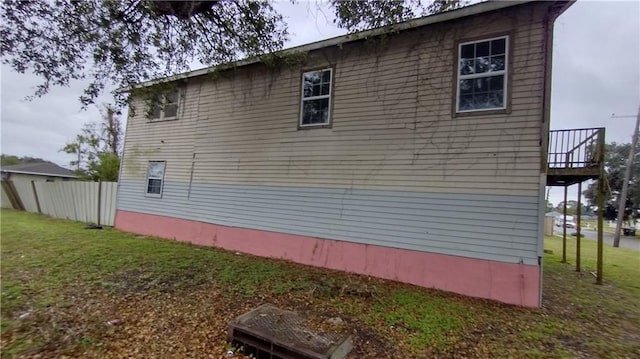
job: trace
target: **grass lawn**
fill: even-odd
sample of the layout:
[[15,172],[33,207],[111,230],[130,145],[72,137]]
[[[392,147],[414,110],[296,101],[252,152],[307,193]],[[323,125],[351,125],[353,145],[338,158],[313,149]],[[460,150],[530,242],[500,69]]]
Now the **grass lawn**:
[[[142,237],[111,229],[85,230],[82,223],[59,220],[22,212],[1,211],[1,319],[2,357],[163,358],[223,358],[227,352],[226,324],[232,318],[262,303],[268,302],[303,314],[318,325],[353,333],[356,346],[348,358],[555,358],[576,357],[613,358],[640,357],[640,252],[605,247],[605,285],[596,286],[591,273],[595,264],[595,242],[583,241],[583,272],[576,273],[573,265],[560,263],[561,238],[547,238],[544,246],[554,252],[544,256],[544,308],[528,309],[365,277],[154,238]],[[341,317],[343,324],[328,324],[327,319]],[[573,264],[573,247],[569,245],[569,259]]]

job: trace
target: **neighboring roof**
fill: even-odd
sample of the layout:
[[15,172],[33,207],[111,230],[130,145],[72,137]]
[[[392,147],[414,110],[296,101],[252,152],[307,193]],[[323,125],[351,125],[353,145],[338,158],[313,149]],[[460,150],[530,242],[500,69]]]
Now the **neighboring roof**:
[[2,166],[0,169],[1,172],[38,175],[47,176],[63,177],[72,178],[77,178],[77,176],[71,171],[65,168],[59,166],[53,163],[47,162],[40,162],[38,163],[29,163],[6,166]]
[[[560,213],[556,211],[546,212],[545,216],[552,217],[562,217],[564,216],[563,213]],[[568,217],[571,217],[569,214]]]
[[[487,1],[453,10],[414,19],[387,26],[331,38],[278,51],[277,54],[285,54],[310,51],[333,46],[377,36],[386,33],[391,29],[395,31],[401,31],[475,15],[534,2],[534,0],[522,0],[520,1]],[[206,75],[218,66],[212,66],[205,68],[196,70],[164,78],[151,80],[140,83],[136,87],[145,87],[160,83]],[[238,67],[260,62],[260,57],[251,57],[225,65],[231,67]],[[563,2],[559,1],[561,9],[560,13],[570,6],[575,0]],[[132,88],[122,88],[117,90],[119,92],[127,92]]]

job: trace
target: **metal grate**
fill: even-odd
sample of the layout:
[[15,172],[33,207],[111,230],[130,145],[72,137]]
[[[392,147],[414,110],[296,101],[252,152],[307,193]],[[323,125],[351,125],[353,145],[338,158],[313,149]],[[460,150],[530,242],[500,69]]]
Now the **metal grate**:
[[342,359],[353,347],[351,336],[342,334],[326,332],[319,332],[308,327],[304,319],[294,312],[283,310],[269,304],[264,304],[251,311],[236,318],[229,325],[228,339],[236,346],[242,346],[245,354],[251,354],[258,359]]

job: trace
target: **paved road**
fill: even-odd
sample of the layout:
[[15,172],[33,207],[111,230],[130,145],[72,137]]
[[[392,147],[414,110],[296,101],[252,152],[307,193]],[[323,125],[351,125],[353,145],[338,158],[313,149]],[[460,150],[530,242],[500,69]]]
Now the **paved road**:
[[[622,247],[640,251],[640,238],[636,237],[626,236],[622,235],[620,241],[620,247]],[[584,229],[580,232],[584,235],[583,239],[584,238],[591,240],[597,240],[597,232],[592,230]],[[613,245],[613,233],[604,232],[603,235],[604,243],[608,244]],[[562,236],[562,228],[554,228],[554,233],[558,235]],[[567,235],[568,237],[576,231],[573,229],[567,229]]]

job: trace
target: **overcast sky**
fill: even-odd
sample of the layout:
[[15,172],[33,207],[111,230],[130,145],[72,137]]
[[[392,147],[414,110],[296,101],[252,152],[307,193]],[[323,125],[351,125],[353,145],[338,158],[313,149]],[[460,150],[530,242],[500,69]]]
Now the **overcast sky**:
[[[640,1],[590,1],[580,0],[565,12],[555,23],[551,123],[553,129],[567,128],[606,127],[607,142],[630,142],[634,118],[610,118],[613,113],[619,116],[636,115],[640,101]],[[85,111],[81,110],[78,99],[84,84],[78,83],[69,88],[56,88],[44,97],[30,102],[23,99],[33,92],[33,88],[39,81],[32,76],[15,73],[3,65],[0,72],[1,82],[1,153],[22,156],[40,157],[66,166],[73,157],[58,151],[66,142],[72,139],[84,123],[99,120],[100,116],[97,107],[92,107]],[[332,11],[319,3],[299,1],[295,6],[287,2],[278,3],[277,7],[288,20],[291,39],[289,47],[343,34],[332,22]],[[554,204],[561,200],[561,190],[552,190],[550,199]],[[104,96],[101,101],[108,102],[110,97]]]

